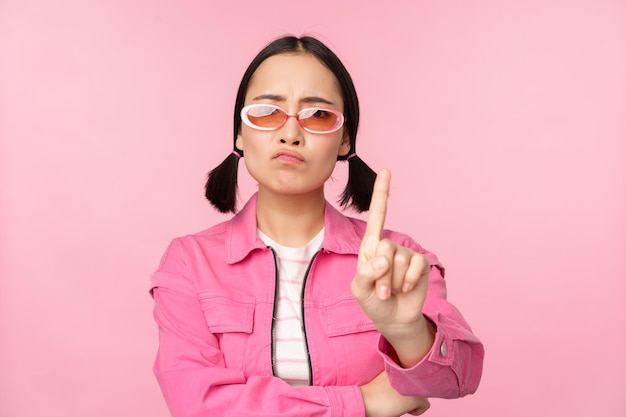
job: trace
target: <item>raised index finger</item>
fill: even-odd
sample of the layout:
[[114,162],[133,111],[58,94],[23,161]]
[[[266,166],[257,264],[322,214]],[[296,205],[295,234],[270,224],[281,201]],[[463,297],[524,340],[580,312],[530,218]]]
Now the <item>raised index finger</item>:
[[377,175],[374,185],[370,205],[366,229],[364,238],[375,238],[380,241],[382,235],[386,216],[391,174],[389,170],[383,168]]

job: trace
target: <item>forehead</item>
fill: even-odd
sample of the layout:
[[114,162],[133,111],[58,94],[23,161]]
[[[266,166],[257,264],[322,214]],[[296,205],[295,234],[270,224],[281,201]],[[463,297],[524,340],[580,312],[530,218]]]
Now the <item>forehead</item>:
[[334,74],[313,55],[305,53],[286,53],[273,56],[263,61],[254,73],[247,91],[246,100],[261,94],[273,94],[282,96],[286,98],[303,98],[309,96],[316,96],[323,97],[338,104],[342,104],[339,84]]

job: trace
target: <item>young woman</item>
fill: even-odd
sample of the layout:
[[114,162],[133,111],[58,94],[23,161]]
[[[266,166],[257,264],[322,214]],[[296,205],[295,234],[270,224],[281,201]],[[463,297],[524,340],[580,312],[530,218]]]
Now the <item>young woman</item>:
[[[154,315],[160,329],[159,348],[154,370],[173,416],[399,416],[406,413],[419,415],[429,407],[427,397],[454,398],[475,392],[482,373],[483,348],[455,307],[447,301],[442,266],[435,256],[404,235],[383,229],[391,173],[384,169],[377,175],[355,154],[359,111],[357,96],[350,76],[336,55],[318,40],[310,37],[285,37],[272,42],[258,54],[245,72],[236,98],[234,120],[234,151],[209,175],[206,196],[219,211],[237,213],[230,220],[198,233],[173,240],[151,280],[155,306]],[[324,186],[338,160],[348,160],[349,178],[341,203],[369,213],[368,222],[346,217],[325,201]],[[236,209],[237,163],[242,158],[259,189],[238,213]]]

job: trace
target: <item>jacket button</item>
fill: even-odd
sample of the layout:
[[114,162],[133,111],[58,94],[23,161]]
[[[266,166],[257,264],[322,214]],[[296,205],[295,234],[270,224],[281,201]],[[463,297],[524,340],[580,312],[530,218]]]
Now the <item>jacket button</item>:
[[440,349],[441,354],[444,358],[446,356],[447,352],[447,346],[445,342],[442,342]]

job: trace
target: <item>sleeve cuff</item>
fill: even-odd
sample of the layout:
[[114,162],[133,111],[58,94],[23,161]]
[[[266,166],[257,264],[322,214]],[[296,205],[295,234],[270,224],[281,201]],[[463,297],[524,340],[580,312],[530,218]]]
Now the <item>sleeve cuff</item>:
[[396,356],[393,348],[384,337],[380,336],[378,344],[378,351],[385,363],[385,368],[391,379],[393,374],[404,374],[409,373],[414,377],[418,375],[428,376],[436,372],[443,366],[451,366],[454,356],[454,342],[448,338],[442,326],[439,325],[437,318],[428,317],[436,326],[435,338],[430,350],[420,362],[410,368],[403,368],[397,362],[395,358]]
[[361,417],[365,415],[365,412],[362,395],[358,386],[328,386],[326,389],[328,395],[332,417]]

